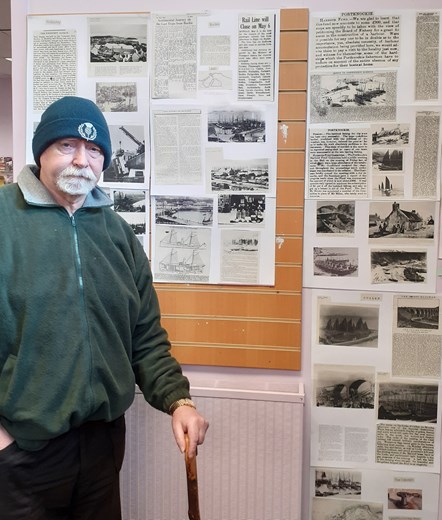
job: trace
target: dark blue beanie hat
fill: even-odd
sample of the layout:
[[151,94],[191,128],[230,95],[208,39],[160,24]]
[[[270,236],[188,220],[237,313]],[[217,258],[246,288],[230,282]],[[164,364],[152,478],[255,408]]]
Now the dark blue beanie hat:
[[104,155],[103,171],[109,166],[112,153],[110,136],[108,126],[103,114],[94,102],[88,99],[72,96],[66,96],[50,104],[42,115],[33,137],[32,148],[35,162],[40,167],[40,157],[47,147],[57,140],[64,138],[80,138],[96,143],[101,149]]

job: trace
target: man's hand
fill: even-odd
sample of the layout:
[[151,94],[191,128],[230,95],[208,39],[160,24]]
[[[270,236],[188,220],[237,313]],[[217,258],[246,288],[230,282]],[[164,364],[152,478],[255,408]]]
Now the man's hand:
[[14,442],[14,438],[11,437],[8,432],[4,429],[2,425],[0,423],[0,450],[4,449]]
[[172,419],[172,428],[178,447],[183,454],[186,448],[185,435],[187,433],[189,440],[189,445],[188,454],[189,458],[196,456],[197,446],[204,442],[205,436],[209,423],[193,408],[189,406],[180,406],[173,412]]

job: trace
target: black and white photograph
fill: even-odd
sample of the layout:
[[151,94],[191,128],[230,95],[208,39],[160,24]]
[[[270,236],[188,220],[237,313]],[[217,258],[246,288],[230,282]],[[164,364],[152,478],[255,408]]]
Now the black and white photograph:
[[138,125],[109,125],[112,147],[112,157],[110,165],[103,173],[103,182],[134,183],[145,184],[145,173],[146,155],[145,145],[144,126]]
[[422,283],[426,281],[427,277],[427,251],[387,250],[371,250],[370,256],[371,262],[371,284],[398,283]]
[[354,277],[358,275],[358,248],[344,247],[330,247],[326,248],[322,247],[314,247],[313,250],[314,276],[348,277]]
[[212,191],[217,192],[250,191],[269,192],[269,168],[268,159],[230,160],[220,159],[220,161],[210,166],[210,185]]
[[213,222],[213,199],[208,197],[162,196],[157,196],[154,198],[155,208],[155,224],[166,224],[188,226],[196,225],[199,226],[212,226]]
[[414,384],[386,382],[387,383],[379,383],[378,396],[378,420],[403,421],[409,421],[431,423],[437,423],[438,393],[438,384]]
[[157,225],[155,231],[155,270],[154,279],[160,281],[205,283],[209,281],[210,264],[210,254],[211,232],[210,228]]
[[315,497],[321,497],[356,498],[361,495],[362,483],[362,475],[361,471],[345,469],[315,468]]
[[129,23],[126,17],[101,17],[98,23],[91,22],[89,25],[90,37],[90,63],[96,63],[129,62],[134,63],[147,61],[147,23],[140,23],[140,16],[137,23]]
[[319,319],[318,342],[320,345],[367,347],[378,348],[379,317],[379,306],[359,304],[360,305],[350,304],[335,304],[323,303],[319,305]]
[[353,409],[374,409],[375,377],[375,368],[368,366],[336,365],[326,365],[316,364],[314,368],[315,391],[314,398],[316,407],[350,408]]
[[397,327],[400,329],[414,329],[439,330],[439,325],[440,309],[439,302],[435,300],[434,305],[430,306],[427,299],[427,304],[422,306],[402,305],[399,302],[397,309]]
[[372,151],[372,169],[373,173],[386,173],[384,174],[400,173],[403,171],[404,161],[404,150],[397,148],[374,148]]
[[355,228],[355,201],[318,201],[316,209],[316,230],[317,234],[338,235],[341,237],[349,236],[353,236]]
[[263,226],[265,218],[265,206],[266,200],[265,195],[246,195],[238,194],[224,195],[220,194],[218,198],[218,223],[221,225],[228,225]]
[[96,87],[96,103],[103,112],[138,112],[137,84],[134,82],[97,82]]
[[365,501],[352,501],[344,499],[337,499],[329,500],[322,498],[316,497],[312,499],[312,511],[311,520],[381,520],[383,517],[383,507],[382,503],[369,502]]
[[434,240],[434,232],[436,205],[434,201],[376,201],[370,203],[369,218],[369,238],[385,240],[390,239],[415,239],[430,242]]
[[404,146],[408,146],[409,144],[410,125],[406,123],[401,124],[397,123],[383,123],[379,124],[371,124],[372,144],[373,147],[381,147],[392,146],[397,147]]
[[258,110],[230,110],[226,109],[224,110],[213,110],[208,112],[208,141],[222,143],[256,143],[265,142],[266,138],[266,132],[265,115],[264,111]]
[[422,493],[422,489],[396,488],[388,488],[388,509],[409,510],[422,510],[422,502],[423,498]]
[[396,72],[350,72],[349,73],[321,74],[315,74],[311,76],[311,96],[310,117],[312,123],[332,122],[341,123],[350,121],[381,120],[394,120],[396,115]]
[[147,206],[146,197],[146,190],[112,190],[112,196],[114,203],[113,209],[129,223],[136,235],[144,235],[146,232],[146,210]]
[[389,175],[376,173],[372,175],[372,195],[374,199],[380,199],[387,198],[389,199],[404,198],[404,174],[399,174]]

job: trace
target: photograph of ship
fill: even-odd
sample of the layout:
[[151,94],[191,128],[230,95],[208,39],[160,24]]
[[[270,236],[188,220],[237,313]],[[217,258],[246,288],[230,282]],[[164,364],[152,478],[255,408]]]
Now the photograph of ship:
[[154,197],[155,207],[155,224],[192,225],[211,226],[213,222],[213,199],[205,197],[158,196]]
[[125,82],[121,83],[113,82],[96,82],[96,103],[103,112],[137,112],[138,108],[137,93],[137,84],[134,82]]
[[422,489],[416,489],[388,488],[388,509],[416,510],[422,510]]
[[428,423],[437,423],[438,394],[438,388],[437,384],[416,384],[394,383],[379,383],[378,414],[378,420],[427,422]]
[[427,306],[423,307],[411,306],[398,306],[397,311],[397,328],[404,328],[408,329],[413,328],[433,330],[439,330],[439,316],[440,310],[439,305],[435,303],[432,307]]
[[269,170],[268,159],[232,160],[222,160],[217,164],[210,167],[210,179],[212,191],[220,192],[241,191],[259,191],[261,192],[269,190]]
[[207,282],[209,280],[210,228],[158,225],[155,230],[156,253],[155,258],[155,279],[167,281]]
[[265,195],[233,195],[219,195],[218,204],[218,223],[222,225],[240,224],[243,225],[264,225],[265,209]]
[[319,497],[356,496],[361,495],[361,489],[362,475],[360,471],[350,470],[335,470],[327,468],[315,469],[315,496]]
[[144,235],[146,232],[146,190],[113,190],[113,196],[114,204],[113,209],[129,223],[136,235]]
[[325,345],[368,347],[378,348],[379,311],[379,307],[371,305],[360,305],[350,304],[346,305],[326,304],[319,304],[319,318],[318,343]]
[[329,248],[314,247],[313,250],[314,276],[338,276],[342,277],[347,276],[358,276],[358,248],[347,248],[343,247]]
[[320,74],[312,74],[311,79],[311,101],[310,114],[312,123],[318,123],[326,121],[331,122],[362,121],[386,121],[395,119],[396,111],[396,72],[373,73],[361,72],[348,72],[350,73]]
[[231,143],[250,143],[265,142],[265,119],[264,112],[258,110],[254,111],[246,110],[213,110],[208,113],[208,138],[209,142]]
[[362,366],[338,365],[315,365],[314,369],[316,385],[315,392],[315,404],[319,407],[324,407],[362,409],[374,409],[374,367]]
[[382,198],[386,197],[393,198],[403,198],[404,194],[404,178],[403,174],[398,174],[390,175],[380,174],[374,173],[372,177],[373,179],[372,192],[373,198]]
[[427,273],[427,255],[426,251],[411,251],[389,250],[372,250],[370,255],[371,259],[371,283],[375,284],[382,283],[421,283],[426,281]]
[[373,172],[392,172],[394,173],[403,171],[403,151],[400,149],[386,149],[376,148],[372,150],[372,168]]
[[436,211],[436,204],[432,201],[404,201],[391,203],[386,201],[384,202],[371,202],[369,213],[369,239],[421,239],[430,240],[434,239],[434,215]]
[[103,173],[103,182],[141,183],[145,183],[145,148],[144,127],[139,125],[127,125],[123,126],[109,125],[113,153],[110,165]]
[[371,125],[372,139],[372,146],[386,146],[393,145],[397,147],[400,146],[407,146],[409,143],[409,124],[385,123],[379,124]]
[[317,210],[316,214],[317,222],[316,230],[318,234],[344,234],[351,235],[354,233],[355,219],[355,202],[336,202],[338,201],[328,202],[321,201],[317,203]]
[[383,505],[379,503],[363,501],[353,501],[345,498],[328,500],[318,497],[312,498],[312,511],[311,520],[381,520],[384,518],[383,513]]
[[161,248],[170,248],[175,250],[180,249],[205,250],[207,246],[206,242],[201,242],[200,237],[201,231],[197,228],[185,228],[165,226],[161,226],[159,230],[162,237],[159,242]]

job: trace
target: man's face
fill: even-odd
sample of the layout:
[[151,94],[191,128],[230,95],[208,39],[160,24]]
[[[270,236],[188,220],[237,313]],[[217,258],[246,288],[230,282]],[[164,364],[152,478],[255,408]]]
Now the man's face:
[[51,190],[65,194],[82,196],[87,194],[94,188],[98,181],[102,172],[104,160],[104,156],[100,148],[91,141],[87,141],[79,138],[64,138],[56,141],[49,146],[40,156],[40,181]]

